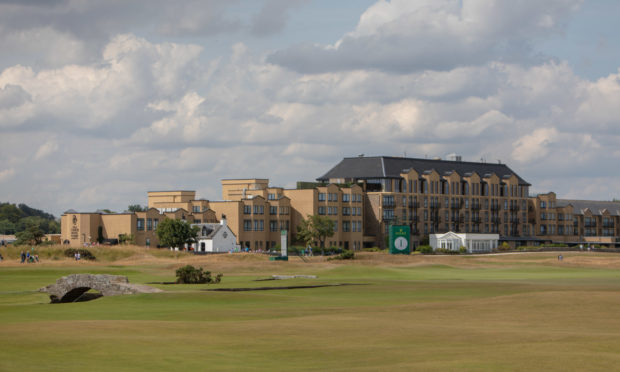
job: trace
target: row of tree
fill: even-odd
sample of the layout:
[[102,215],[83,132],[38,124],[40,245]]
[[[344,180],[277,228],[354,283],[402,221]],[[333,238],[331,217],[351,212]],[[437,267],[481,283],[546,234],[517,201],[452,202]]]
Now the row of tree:
[[0,203],[0,233],[5,234],[16,234],[27,230],[36,226],[43,234],[52,233],[60,233],[60,224],[53,215],[37,209],[28,206],[24,204],[20,204]]

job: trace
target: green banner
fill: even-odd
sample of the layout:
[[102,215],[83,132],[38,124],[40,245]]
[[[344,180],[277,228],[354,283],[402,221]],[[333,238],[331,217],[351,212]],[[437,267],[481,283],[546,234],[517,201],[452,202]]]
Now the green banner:
[[392,225],[389,229],[389,250],[391,254],[410,254],[411,250],[410,237],[410,227],[407,225]]

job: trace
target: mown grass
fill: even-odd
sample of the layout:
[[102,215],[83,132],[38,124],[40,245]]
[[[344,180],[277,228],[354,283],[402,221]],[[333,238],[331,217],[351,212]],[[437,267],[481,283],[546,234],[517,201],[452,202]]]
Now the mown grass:
[[[134,262],[127,264],[125,257],[114,262],[83,265],[70,261],[37,265],[16,265],[0,268],[0,370],[38,371],[213,370],[230,371],[247,370],[360,371],[398,370],[615,370],[620,360],[620,319],[615,315],[620,307],[620,260],[609,254],[565,254],[565,265],[554,261],[553,254],[483,257],[405,257],[405,265],[382,253],[373,253],[357,261],[332,263],[316,258],[307,263],[294,261],[273,263],[254,255],[225,255],[217,257],[163,256],[154,262],[152,254],[140,261],[136,252]],[[53,283],[58,277],[77,272],[124,274],[134,283],[173,280],[175,267],[188,262],[225,275],[220,285],[157,285],[164,293],[101,298],[91,302],[52,305],[37,288]],[[211,288],[320,284],[356,284],[308,289],[238,292],[210,292]],[[273,274],[316,274],[319,278],[255,282]]]

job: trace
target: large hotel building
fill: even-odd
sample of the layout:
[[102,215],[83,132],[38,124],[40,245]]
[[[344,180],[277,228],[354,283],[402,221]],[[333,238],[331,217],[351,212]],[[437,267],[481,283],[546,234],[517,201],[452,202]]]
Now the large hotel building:
[[302,219],[310,215],[324,215],[333,220],[335,234],[327,240],[326,245],[356,250],[363,247],[384,246],[389,225],[404,224],[411,226],[412,240],[416,245],[426,240],[430,234],[447,232],[488,233],[500,234],[500,241],[514,245],[537,245],[542,243],[583,244],[598,244],[611,247],[620,246],[620,202],[609,202],[557,199],[554,193],[529,196],[530,184],[504,164],[462,161],[459,156],[449,160],[378,156],[366,157],[361,156],[344,159],[314,183],[300,182],[295,190],[270,186],[268,179],[222,179],[222,200],[216,201],[197,199],[194,191],[148,191],[148,208],[146,212],[108,214],[103,212],[81,213],[69,210],[62,217],[62,241],[74,245],[95,242],[98,238],[117,239],[121,235],[131,235],[137,245],[158,246],[155,228],[163,218],[177,218],[193,223],[215,222],[225,217],[240,246],[255,250],[269,249],[279,243],[281,230],[289,231],[289,243],[296,243],[296,229]]

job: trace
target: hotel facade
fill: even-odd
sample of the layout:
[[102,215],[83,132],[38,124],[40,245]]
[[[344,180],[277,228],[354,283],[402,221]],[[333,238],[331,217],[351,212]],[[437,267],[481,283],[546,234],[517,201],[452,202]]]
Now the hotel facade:
[[191,223],[214,223],[225,217],[241,247],[253,250],[267,250],[279,244],[281,231],[287,230],[290,245],[296,243],[297,225],[310,215],[324,215],[334,222],[334,235],[326,240],[326,245],[356,250],[364,247],[385,246],[388,227],[393,224],[410,225],[414,245],[425,244],[430,234],[451,232],[460,233],[499,234],[501,243],[506,242],[513,246],[558,243],[573,245],[599,244],[608,247],[620,246],[620,202],[587,201],[558,199],[554,193],[529,196],[530,184],[503,163],[464,162],[457,156],[451,160],[392,157],[362,157],[345,158],[313,183],[300,182],[295,190],[269,186],[269,179],[222,179],[222,200],[214,201],[196,198],[195,190],[148,191],[148,208],[146,212],[108,214],[103,212],[81,213],[71,210],[63,214],[61,239],[65,244],[79,245],[103,239],[118,239],[120,235],[131,235],[137,245],[158,246],[155,230],[163,218],[183,219]]

